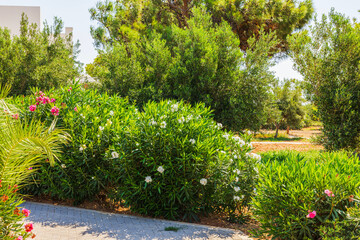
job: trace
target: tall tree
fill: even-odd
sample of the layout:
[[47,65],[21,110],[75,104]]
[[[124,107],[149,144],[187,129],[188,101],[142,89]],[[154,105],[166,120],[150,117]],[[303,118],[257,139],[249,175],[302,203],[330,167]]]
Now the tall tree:
[[106,44],[111,44],[115,41],[119,41],[128,42],[129,40],[136,39],[142,34],[147,33],[152,29],[165,30],[172,24],[176,24],[179,28],[185,28],[189,27],[188,21],[193,17],[193,8],[197,6],[200,7],[205,7],[206,11],[212,16],[212,22],[218,24],[224,21],[229,23],[233,31],[238,37],[240,41],[239,46],[244,51],[249,48],[248,41],[253,36],[259,37],[260,30],[264,29],[265,33],[272,31],[276,31],[277,37],[281,40],[276,47],[282,51],[286,51],[288,48],[286,37],[294,31],[302,28],[308,23],[312,16],[313,12],[312,0],[226,0],[125,0],[110,1],[108,0],[104,2],[99,2],[95,8],[90,9],[91,18],[100,24],[96,27],[92,27],[91,31],[97,47],[102,47]]

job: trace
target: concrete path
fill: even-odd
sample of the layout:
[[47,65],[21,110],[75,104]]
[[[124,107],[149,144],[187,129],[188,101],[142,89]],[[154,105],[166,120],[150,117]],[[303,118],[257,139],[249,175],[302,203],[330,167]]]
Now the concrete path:
[[[167,239],[178,240],[204,240],[208,239],[213,240],[250,240],[251,238],[245,236],[242,232],[229,229],[220,228],[216,228],[200,225],[153,219],[117,214],[106,213],[92,210],[61,206],[56,206],[48,204],[26,202],[21,206],[31,210],[31,214],[26,220],[26,222],[32,222],[35,226],[33,232],[38,236],[34,239],[41,240],[111,240],[115,239],[124,240],[146,240],[150,239],[163,240]],[[179,229],[177,232],[171,231],[165,231],[165,227],[175,227]]]

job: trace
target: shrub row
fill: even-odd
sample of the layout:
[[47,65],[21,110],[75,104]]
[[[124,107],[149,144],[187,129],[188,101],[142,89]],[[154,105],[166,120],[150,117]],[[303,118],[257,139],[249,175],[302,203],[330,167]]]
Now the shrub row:
[[139,111],[125,99],[105,94],[99,94],[94,90],[84,90],[79,84],[46,93],[35,89],[33,95],[28,97],[19,97],[14,100],[22,109],[21,118],[36,118],[50,125],[56,118],[58,127],[66,129],[72,137],[72,143],[63,146],[63,153],[53,168],[45,161],[33,177],[37,183],[27,188],[28,193],[39,195],[43,194],[62,199],[74,199],[76,203],[102,195],[113,201],[123,201],[126,205],[131,206],[132,211],[154,216],[162,216],[172,219],[183,218],[189,220],[197,220],[198,213],[207,213],[222,209],[233,216],[249,203],[253,193],[256,173],[255,166],[258,156],[249,154],[252,148],[249,135],[236,136],[230,132],[222,131],[222,125],[212,120],[211,110],[200,103],[193,107],[183,102],[167,101],[144,104],[143,111]]

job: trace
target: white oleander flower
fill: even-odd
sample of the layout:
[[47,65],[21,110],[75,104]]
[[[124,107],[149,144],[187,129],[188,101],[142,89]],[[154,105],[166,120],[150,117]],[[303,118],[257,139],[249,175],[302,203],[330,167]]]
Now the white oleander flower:
[[114,115],[114,111],[110,111],[109,113],[111,117],[112,116]]
[[236,155],[234,155],[234,159],[237,159],[239,157]]
[[171,107],[171,111],[173,112],[178,111],[178,104],[173,104]]
[[104,127],[103,126],[99,126],[99,130],[102,131],[104,130]]
[[206,178],[202,178],[200,181],[200,185],[201,184],[205,186],[207,183],[207,179]]
[[239,182],[239,178],[237,176],[235,179],[236,182]]
[[238,196],[234,196],[234,200],[236,201],[240,201],[240,197]]
[[100,138],[100,135],[97,135],[98,138]]
[[196,140],[195,142],[195,139],[190,139],[189,142],[193,144],[195,144]]
[[167,125],[165,121],[163,121],[160,125],[161,128],[166,128],[166,124]]
[[119,154],[116,152],[112,152],[111,155],[113,159],[119,158]]
[[61,166],[64,170],[66,167],[66,165],[65,164],[61,164]]
[[151,176],[147,176],[145,179],[146,184],[147,183],[151,183],[152,181],[152,180]]
[[230,159],[231,164],[233,161],[233,159]]
[[159,173],[163,173],[165,169],[161,166],[160,165],[157,169],[157,170]]
[[157,123],[153,118],[150,123],[150,125],[154,125],[153,126],[157,125]]
[[191,121],[193,117],[192,115],[189,115],[186,119],[187,122]]
[[106,125],[108,125],[108,126],[112,125],[112,121],[109,119],[107,119],[107,121]]
[[253,153],[247,153],[246,155],[251,158],[259,162],[261,161],[261,156],[257,154]]
[[182,118],[178,119],[178,121],[180,124],[184,122],[185,122],[185,118],[184,117],[180,117]]
[[220,123],[217,123],[217,127],[220,129],[224,126]]
[[82,114],[79,115],[84,119],[85,119],[85,116]]
[[96,177],[92,177],[92,180],[96,179],[94,178]]
[[245,140],[244,142],[241,138],[238,143],[240,147],[243,147],[245,144]]
[[82,151],[86,149],[87,148],[85,144],[83,145],[81,145],[79,149],[79,151]]
[[226,154],[226,152],[224,151],[219,151],[223,154]]
[[226,139],[229,139],[230,135],[227,133],[222,136]]
[[240,187],[236,186],[237,187],[234,187],[235,192],[236,192],[240,191]]
[[236,169],[232,171],[235,172],[233,173],[240,174],[240,170],[238,169]]
[[248,145],[250,148],[254,148],[253,147],[252,143],[248,143]]
[[246,133],[249,135],[252,135],[252,133],[249,129]]

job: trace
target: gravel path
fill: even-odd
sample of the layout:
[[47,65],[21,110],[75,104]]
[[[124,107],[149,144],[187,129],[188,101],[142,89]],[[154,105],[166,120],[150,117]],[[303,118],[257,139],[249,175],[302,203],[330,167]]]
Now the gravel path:
[[[143,240],[152,239],[163,240],[167,239],[180,240],[204,240],[208,239],[213,240],[248,240],[252,239],[246,236],[242,232],[229,229],[211,227],[207,226],[146,218],[118,214],[106,213],[92,210],[38,203],[26,202],[21,206],[31,210],[30,217],[25,220],[34,224],[34,228],[33,232],[38,236],[34,239],[41,240],[110,240],[116,239],[123,240]],[[178,232],[170,231],[165,231],[165,227],[173,227],[178,228]]]

